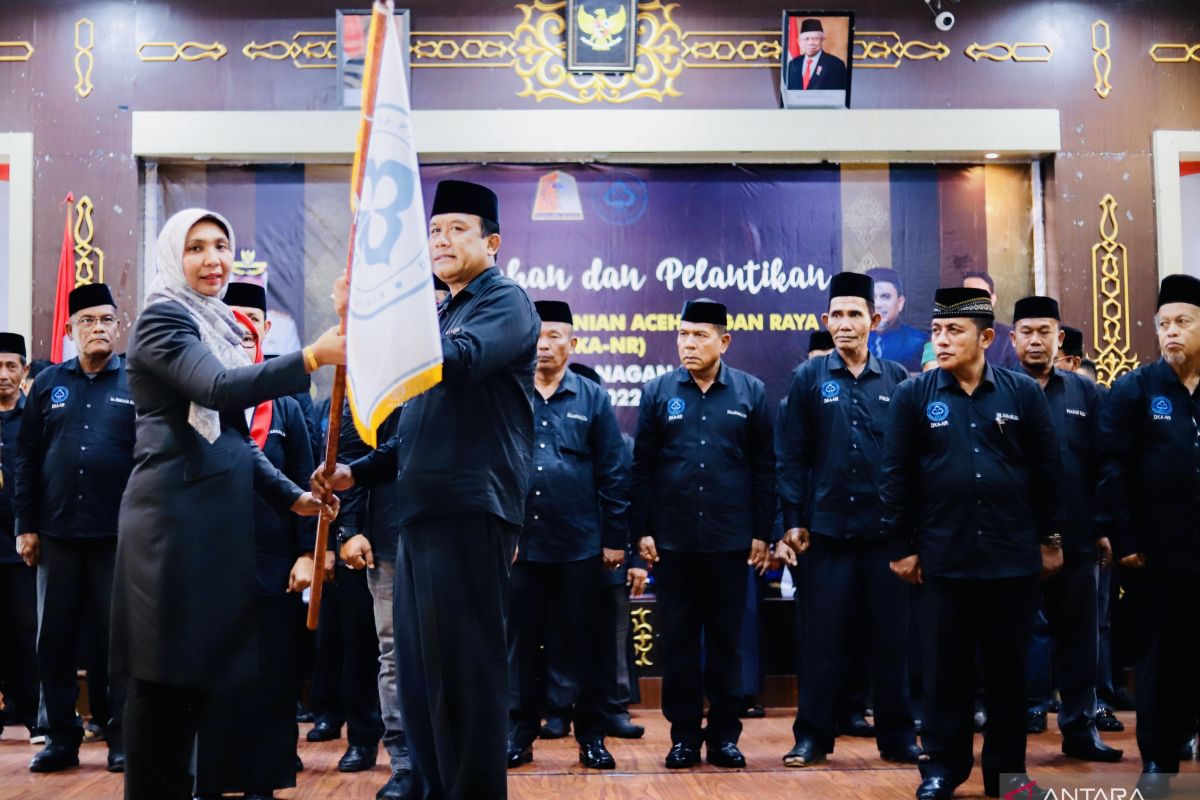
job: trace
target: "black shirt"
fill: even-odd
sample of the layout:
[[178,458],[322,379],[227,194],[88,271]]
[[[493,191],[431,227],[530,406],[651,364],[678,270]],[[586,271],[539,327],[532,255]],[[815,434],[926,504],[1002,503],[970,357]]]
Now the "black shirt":
[[[260,596],[285,595],[292,567],[300,553],[313,551],[317,517],[303,517],[290,512],[281,514],[263,498],[256,494],[254,508],[256,556],[256,575]],[[314,468],[308,428],[302,408],[293,395],[274,399],[272,406],[272,420],[262,451],[272,465],[299,486],[306,486]]]
[[15,531],[12,505],[15,483],[15,469],[18,446],[18,435],[26,399],[24,393],[19,393],[15,407],[8,411],[0,411],[0,472],[3,478],[3,486],[0,490],[0,564],[18,564],[23,563],[15,548]]
[[871,356],[857,378],[852,374],[837,351],[807,361],[795,370],[784,413],[784,448],[780,455],[779,484],[785,529],[802,527],[818,534],[842,538],[881,537],[882,506],[878,494],[879,466],[886,419],[893,391],[909,376],[903,365]]
[[1200,389],[1190,394],[1169,365],[1161,359],[1120,378],[1109,392],[1101,410],[1100,437],[1102,452],[1102,474],[1097,498],[1099,533],[1109,536],[1117,559],[1138,552],[1145,554],[1147,567],[1172,572],[1200,573]]
[[706,393],[701,391],[685,367],[659,376],[645,385],[640,406],[633,462],[633,497],[631,529],[640,536],[653,535],[660,550],[711,553],[748,549],[752,539],[769,540],[775,515],[773,425],[761,380],[722,363],[717,377]]
[[[396,562],[401,515],[397,497],[398,486],[395,481],[386,481],[369,488],[358,485],[341,494],[342,505],[337,524],[345,536],[363,533],[370,542],[374,559],[389,562]],[[394,450],[398,442],[395,436],[403,406],[396,409],[381,423],[377,435],[382,444],[374,451],[359,438],[347,403],[343,410],[338,457],[340,463],[352,463],[361,458],[367,464],[381,458],[388,464],[386,468],[394,473],[396,461]]]
[[1052,421],[1058,433],[1063,467],[1059,488],[1062,505],[1062,533],[1064,554],[1091,558],[1095,556],[1094,501],[1099,475],[1098,427],[1102,400],[1100,391],[1096,384],[1078,375],[1054,368],[1044,389],[1050,408]]
[[918,554],[924,575],[967,579],[1016,577],[1037,574],[1041,568],[1040,538],[1057,531],[1059,512],[1058,489],[1062,466],[1059,444],[1046,398],[1039,385],[1026,375],[988,365],[974,395],[967,396],[951,373],[940,368],[914,377],[899,386],[892,397],[884,443],[880,490],[884,511],[883,523],[892,561]]
[[36,378],[26,405],[21,426],[14,504],[17,532],[63,537],[104,537],[117,535],[118,511],[134,463],[135,409],[129,390],[123,357],[113,354],[105,368],[90,376],[83,371],[77,358],[47,368]]
[[396,479],[396,499],[400,525],[416,519],[485,511],[519,527],[523,523],[533,439],[532,380],[540,321],[524,289],[493,267],[483,272],[439,307],[443,354],[442,382],[408,402],[400,418],[391,458],[350,464],[356,481],[365,487]]
[[627,514],[629,485],[624,444],[608,395],[600,386],[567,370],[554,394],[548,400],[538,394],[534,401],[534,431],[533,468],[523,531],[520,539],[519,560],[548,563],[567,563],[600,555],[601,547],[624,550],[628,540]]

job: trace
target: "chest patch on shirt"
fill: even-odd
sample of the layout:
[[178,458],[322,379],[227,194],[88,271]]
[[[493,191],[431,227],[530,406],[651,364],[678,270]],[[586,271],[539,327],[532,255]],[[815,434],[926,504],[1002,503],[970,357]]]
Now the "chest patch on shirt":
[[726,414],[736,416],[746,420],[749,416],[744,412],[739,410],[727,409]]
[[836,401],[840,394],[840,385],[837,381],[829,380],[822,383],[820,390],[824,402],[829,402]]
[[134,406],[134,402],[130,398],[117,396],[111,396],[108,398],[110,402],[130,406]]
[[878,400],[885,403],[890,403],[890,396],[884,395],[878,395]]
[[1088,415],[1086,411],[1079,409],[1068,408],[1064,410],[1066,414],[1069,415],[1086,418]]
[[1152,416],[1155,420],[1170,420],[1173,409],[1173,405],[1169,398],[1162,396],[1154,396],[1150,403],[1150,409]]
[[65,403],[69,396],[69,392],[66,386],[59,385],[53,388],[50,394],[51,403],[58,405]]
[[946,403],[939,401],[935,401],[928,404],[926,408],[926,417],[933,423],[947,423],[948,418],[950,411]]
[[667,401],[667,409],[669,420],[676,420],[681,419],[686,407],[684,399],[678,397],[674,397]]
[[565,416],[570,419],[572,419],[583,422],[587,422],[590,420],[587,416],[579,414],[575,412],[567,412]]

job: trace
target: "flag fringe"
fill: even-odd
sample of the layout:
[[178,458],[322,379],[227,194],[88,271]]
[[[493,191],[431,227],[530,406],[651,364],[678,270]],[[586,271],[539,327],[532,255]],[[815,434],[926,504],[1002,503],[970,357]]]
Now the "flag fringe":
[[370,417],[364,422],[360,417],[351,382],[346,381],[346,389],[349,397],[351,414],[356,429],[362,441],[374,449],[378,447],[377,434],[378,428],[395,409],[441,382],[443,366],[440,362],[405,380],[387,392],[371,412]]

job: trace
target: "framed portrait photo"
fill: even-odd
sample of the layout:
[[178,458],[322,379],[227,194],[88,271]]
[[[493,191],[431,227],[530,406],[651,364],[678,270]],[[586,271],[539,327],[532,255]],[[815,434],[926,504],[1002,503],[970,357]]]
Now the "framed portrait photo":
[[573,72],[592,72],[609,73],[634,71],[636,58],[637,0],[567,0],[566,9],[567,51],[567,70]]
[[[369,30],[372,11],[368,9],[338,9],[336,14],[337,68],[337,88],[339,104],[342,108],[362,108],[362,90]],[[411,96],[411,69],[408,43],[411,17],[408,9],[395,9],[394,14],[397,31],[400,37],[403,62]]]
[[789,10],[783,12],[782,43],[781,93],[784,108],[846,108],[850,106],[854,25],[854,11]]

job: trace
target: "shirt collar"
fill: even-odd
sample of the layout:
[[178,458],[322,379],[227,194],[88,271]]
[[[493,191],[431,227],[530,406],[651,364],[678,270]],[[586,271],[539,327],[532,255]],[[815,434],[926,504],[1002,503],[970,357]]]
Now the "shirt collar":
[[[109,359],[105,367],[97,374],[114,371],[119,368],[120,354],[113,353]],[[80,375],[87,375],[82,368],[78,356],[63,364],[65,368]]]
[[455,295],[452,296],[450,302],[456,300],[461,296],[470,297],[480,292],[494,281],[500,277],[498,268],[491,265],[473,279]]
[[[728,369],[722,358],[718,373],[714,381],[714,385],[719,384],[723,386],[728,385]],[[681,366],[676,370],[676,381],[682,384],[693,382],[691,374],[685,367]]]
[[579,394],[579,381],[583,379],[568,367],[554,395],[562,393],[566,393]]
[[[938,385],[939,389],[955,389],[961,392],[961,387],[958,382],[948,370],[938,368]],[[981,389],[985,384],[995,388],[994,369],[990,363],[985,363],[985,369],[980,384]]]
[[[849,371],[839,352],[835,348],[828,356],[828,366],[831,371],[837,369]],[[865,370],[880,374],[882,373],[882,368],[877,358],[872,354],[868,353],[868,361],[867,359]]]
[[23,410],[25,406],[26,397],[24,392],[20,391],[18,393],[18,399],[14,408],[7,412],[0,412],[0,414],[11,414]]

